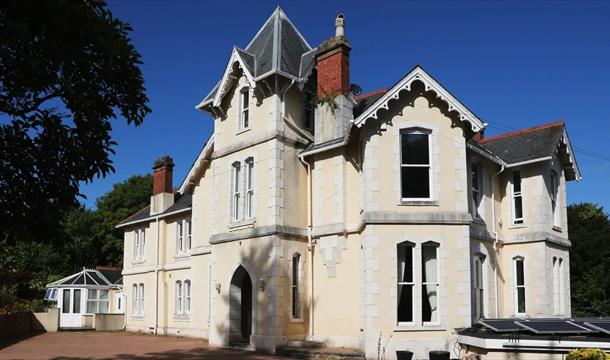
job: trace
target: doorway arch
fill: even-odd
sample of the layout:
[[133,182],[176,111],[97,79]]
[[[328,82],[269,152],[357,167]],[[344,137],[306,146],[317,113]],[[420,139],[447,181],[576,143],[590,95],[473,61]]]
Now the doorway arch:
[[252,335],[253,309],[253,286],[250,274],[247,271],[241,264],[235,271],[231,279],[229,291],[229,343],[250,343],[250,336]]

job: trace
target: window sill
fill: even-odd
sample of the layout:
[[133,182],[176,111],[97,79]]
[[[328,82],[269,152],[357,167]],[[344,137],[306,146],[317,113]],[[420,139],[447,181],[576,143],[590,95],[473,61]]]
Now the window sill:
[[560,233],[562,232],[562,228],[559,226],[555,226],[555,224],[552,228],[552,230],[557,231],[555,232],[560,232]]
[[399,325],[394,327],[393,331],[396,332],[410,332],[433,331],[446,331],[446,327],[436,324],[433,324],[429,325]]
[[292,318],[288,321],[291,323],[304,323],[304,318]]
[[439,206],[439,202],[434,200],[409,200],[401,199],[399,204],[397,205],[402,206]]
[[132,315],[131,318],[133,320],[139,321],[143,321],[145,318],[145,316],[143,315]]
[[238,135],[246,132],[251,130],[251,127],[248,127],[240,129],[236,132],[236,135]]
[[173,316],[173,320],[177,322],[190,322],[190,315],[176,314]]
[[184,253],[176,254],[174,255],[174,259],[178,261],[183,260],[189,259],[191,255],[190,256],[190,252],[188,253]]
[[144,259],[142,260],[132,261],[132,265],[141,265],[146,263],[146,260]]
[[230,222],[228,226],[229,229],[234,229],[246,227],[253,227],[254,223],[255,225],[256,220],[255,218],[251,218],[251,219],[242,220],[238,221]]
[[517,229],[520,229],[527,228],[527,225],[523,224],[514,224],[508,227],[509,230]]

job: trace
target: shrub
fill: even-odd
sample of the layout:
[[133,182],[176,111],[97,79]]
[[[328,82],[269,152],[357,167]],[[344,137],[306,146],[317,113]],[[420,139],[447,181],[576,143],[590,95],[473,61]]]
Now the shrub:
[[570,351],[568,355],[566,360],[610,360],[610,356],[600,349],[575,349]]

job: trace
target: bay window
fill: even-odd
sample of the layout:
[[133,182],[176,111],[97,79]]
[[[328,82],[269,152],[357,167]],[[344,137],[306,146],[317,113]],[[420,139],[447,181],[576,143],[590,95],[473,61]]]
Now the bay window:
[[402,130],[400,136],[401,155],[400,166],[401,192],[401,197],[403,201],[416,200],[429,200],[431,197],[431,173],[430,150],[430,130],[415,128]]
[[182,281],[178,279],[175,283],[175,294],[174,301],[175,299],[174,313],[178,318],[183,318],[190,313],[191,309],[191,280],[186,280]]

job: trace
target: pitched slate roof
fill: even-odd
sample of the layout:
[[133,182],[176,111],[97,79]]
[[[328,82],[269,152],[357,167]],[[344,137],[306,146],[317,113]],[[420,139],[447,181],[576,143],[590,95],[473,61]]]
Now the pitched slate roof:
[[[244,61],[244,65],[253,76],[257,79],[268,75],[277,74],[298,80],[308,76],[313,66],[315,52],[279,6],[278,6],[252,39],[245,49],[234,47]],[[204,104],[214,99],[218,90],[221,80],[214,87],[200,104]]]
[[192,194],[186,193],[185,194],[175,193],[174,196],[174,204],[162,213],[152,216],[150,213],[150,205],[148,205],[134,214],[125,219],[115,226],[117,227],[121,227],[128,224],[153,218],[159,216],[163,216],[177,211],[191,208],[192,204]]
[[538,126],[520,130],[488,138],[482,139],[479,143],[483,148],[487,149],[500,158],[508,164],[512,164],[524,161],[552,156],[555,152],[564,132],[564,121],[559,121]]
[[289,19],[279,6],[273,13],[246,47],[244,51],[255,56],[255,70],[253,73],[255,77],[259,77],[270,72],[277,72],[287,74],[297,78],[299,77],[299,69],[301,62],[301,55],[311,50],[311,47]]

